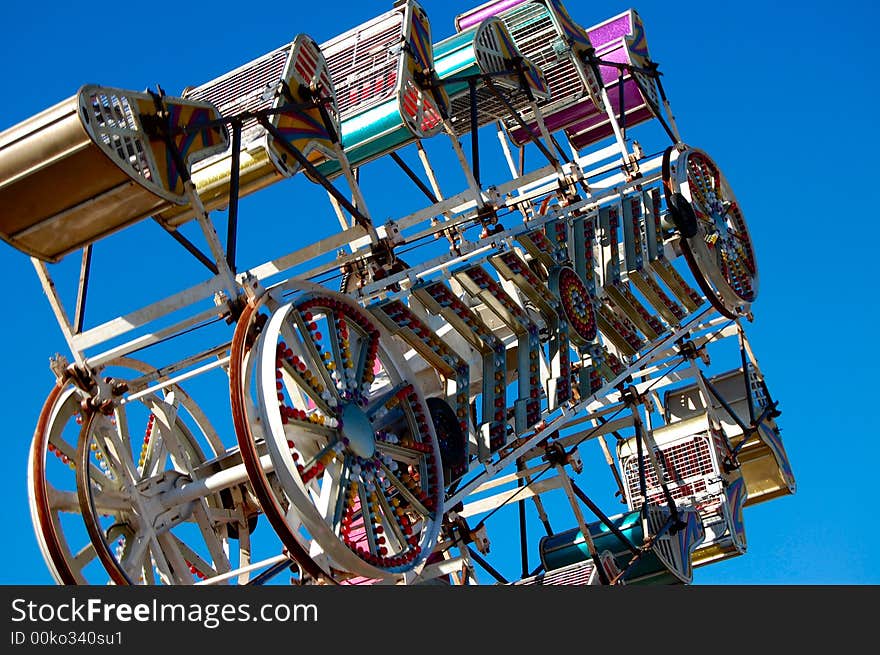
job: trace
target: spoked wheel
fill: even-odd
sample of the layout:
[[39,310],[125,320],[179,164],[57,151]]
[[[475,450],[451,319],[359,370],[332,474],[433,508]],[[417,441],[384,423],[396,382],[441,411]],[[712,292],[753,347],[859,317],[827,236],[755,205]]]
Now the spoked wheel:
[[[234,566],[249,565],[250,541],[247,526],[249,516],[240,488],[225,489],[225,495],[193,485],[208,473],[202,467],[206,460],[226,452],[201,410],[177,385],[170,385],[163,390],[141,394],[134,400],[122,399],[105,413],[91,412],[82,415],[74,463],[78,508],[90,540],[89,555],[98,559],[114,584],[190,584],[227,572]],[[138,365],[139,372],[147,372],[150,368]]]
[[664,154],[663,173],[667,205],[673,220],[681,235],[681,247],[688,265],[708,300],[725,316],[733,318],[747,314],[750,304],[756,300],[758,289],[758,271],[752,243],[743,213],[726,179],[714,162],[701,150],[689,148],[681,152],[671,146]]
[[[32,518],[40,547],[53,578],[60,584],[102,584],[108,581],[108,573],[91,540],[82,515],[76,488],[77,447],[84,420],[87,416],[80,407],[85,395],[71,385],[59,385],[53,389],[43,406],[30,450],[28,489]],[[129,509],[128,499],[108,489],[108,493],[100,497],[96,504],[99,514],[120,518],[119,525],[110,532],[113,539],[125,538],[124,516]],[[177,389],[177,395],[210,451],[221,448],[220,442],[203,413],[181,390]],[[107,364],[100,375],[112,374],[114,380],[124,380],[155,371],[148,365],[126,357]],[[102,471],[108,464],[98,461],[93,472]],[[230,490],[228,498],[238,497]]]
[[[308,546],[309,566],[318,566],[337,581],[349,574],[373,578],[392,578],[414,568],[430,554],[438,536],[442,514],[442,469],[437,440],[426,403],[387,333],[358,305],[346,297],[303,282],[296,300],[278,307],[268,316],[253,308],[241,319],[235,335],[230,369],[233,412],[240,448],[264,511],[295,558],[299,558],[290,545]],[[266,463],[259,462],[257,446],[264,442],[277,486],[272,486]]]
[[[29,454],[28,473],[29,504],[38,542],[44,558],[54,579],[60,584],[99,584],[106,581],[107,575],[99,561],[81,519],[76,491],[76,477],[75,472],[76,446],[81,424],[80,403],[82,398],[74,387],[64,387],[59,385],[52,390],[43,406]],[[118,503],[117,511],[124,508],[124,503]]]

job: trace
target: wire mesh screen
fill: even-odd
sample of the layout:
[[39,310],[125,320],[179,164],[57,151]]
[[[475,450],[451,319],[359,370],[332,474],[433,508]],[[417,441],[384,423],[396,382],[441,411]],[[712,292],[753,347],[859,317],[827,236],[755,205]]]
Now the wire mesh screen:
[[[685,440],[659,448],[655,455],[662,474],[673,498],[677,500],[707,492],[708,478],[718,475],[711,451],[710,438],[708,434],[699,434]],[[639,479],[639,464],[637,455],[627,457],[624,466],[624,474],[631,506],[636,509],[642,506]],[[645,473],[648,501],[649,505],[665,502],[665,498],[656,473],[646,458],[645,465]]]
[[[679,567],[680,563],[677,557],[673,540],[666,538],[660,538],[655,541],[653,547],[655,553],[670,566]],[[667,520],[666,514],[656,510],[648,512],[648,521],[649,531],[651,535],[656,535],[662,530]]]
[[321,45],[335,88],[340,115],[343,120],[356,113],[385,101],[395,94],[397,83],[397,66],[399,59],[399,48],[402,42],[403,13],[396,13],[383,17],[382,22],[366,24],[331,41]]
[[147,180],[154,179],[142,140],[143,135],[139,130],[134,114],[127,98],[116,94],[92,93],[84,108],[88,115],[87,119],[93,130],[94,134],[113,150],[121,165],[132,170],[139,176]]
[[[212,103],[225,116],[237,115],[247,111],[257,111],[271,107],[275,96],[266,93],[268,88],[275,85],[281,78],[293,43],[284,46],[216,79],[186,91],[184,97]],[[243,122],[242,133],[242,144],[244,145],[264,134],[264,129],[254,118]]]
[[585,585],[596,584],[597,580],[596,569],[592,560],[588,560],[570,565],[521,580],[514,583],[516,585]]
[[[543,71],[551,92],[551,99],[542,101],[537,104],[545,115],[570,105],[585,95],[585,90],[575,65],[566,55],[561,55],[554,46],[560,39],[549,12],[545,5],[537,3],[528,3],[506,14],[503,18],[521,54]],[[511,128],[519,127],[516,123],[508,120],[507,124]]]

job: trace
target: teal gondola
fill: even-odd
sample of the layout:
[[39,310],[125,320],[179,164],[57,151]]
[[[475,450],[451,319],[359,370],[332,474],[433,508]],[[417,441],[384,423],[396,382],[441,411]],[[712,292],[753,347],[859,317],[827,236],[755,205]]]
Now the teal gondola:
[[[434,68],[430,23],[424,10],[413,0],[395,3],[392,10],[321,45],[322,51],[327,60],[335,88],[341,119],[340,135],[343,148],[351,166],[356,168],[416,140],[430,137],[441,131],[444,115],[449,114],[448,99],[442,89],[431,90],[431,82],[423,73]],[[317,167],[321,174],[330,178],[342,172],[338,161],[327,161]]]
[[[550,95],[549,86],[540,69],[518,51],[503,21],[491,18],[476,26],[434,45],[424,68],[434,70],[437,78],[430,83],[423,82],[414,95],[412,86],[405,96],[386,94],[381,102],[348,104],[342,82],[334,77],[342,114],[341,135],[342,144],[351,165],[357,167],[403,147],[416,140],[429,137],[440,131],[443,123],[441,114],[446,114],[454,134],[470,132],[470,78],[476,81],[478,127],[499,120],[511,120],[511,110],[484,85],[484,76],[488,76],[509,101],[517,112],[531,104],[528,94],[521,91],[524,83],[536,100],[546,100]],[[434,97],[428,87],[434,84],[440,103],[425,113],[425,122],[419,125],[402,120],[414,103]],[[406,39],[412,40],[415,33],[420,38],[430,34],[427,18],[413,10],[412,20],[417,20]],[[336,41],[322,46],[332,70],[345,70],[336,63]],[[317,168],[326,176],[332,177],[339,173],[338,162],[328,162]],[[343,35],[337,39],[347,43],[351,41],[351,36]],[[403,51],[415,50],[414,46]]]
[[[470,80],[474,81],[478,128],[498,120],[512,121],[511,109],[518,112],[528,111],[531,101],[545,101],[550,98],[550,88],[540,68],[519,52],[504,22],[497,18],[491,17],[471,28],[456,34],[434,45],[435,71],[450,99],[451,105],[450,122],[457,135],[471,131],[471,114]],[[505,99],[507,104],[499,99],[484,82],[487,77]]]
[[[624,572],[623,580],[628,584],[688,584],[692,578],[691,554],[704,538],[703,526],[696,511],[689,508],[680,508],[679,513],[684,526],[673,534],[669,509],[649,504],[644,511],[639,510],[611,517],[608,522],[637,548],[650,544],[650,548],[634,563],[630,566],[633,554],[626,544],[609,526],[600,521],[588,525],[589,532],[597,552],[610,551],[614,557],[617,567]],[[540,559],[546,571],[554,571],[591,558],[590,551],[582,533],[577,527],[569,530],[542,538],[539,545]]]

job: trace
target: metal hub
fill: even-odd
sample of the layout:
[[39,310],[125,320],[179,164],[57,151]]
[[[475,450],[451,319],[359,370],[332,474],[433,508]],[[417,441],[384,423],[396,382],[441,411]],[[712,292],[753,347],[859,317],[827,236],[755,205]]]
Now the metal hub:
[[372,457],[375,452],[375,434],[371,423],[367,415],[358,405],[352,403],[345,406],[341,413],[342,425],[341,433],[346,446],[355,454],[364,459]]

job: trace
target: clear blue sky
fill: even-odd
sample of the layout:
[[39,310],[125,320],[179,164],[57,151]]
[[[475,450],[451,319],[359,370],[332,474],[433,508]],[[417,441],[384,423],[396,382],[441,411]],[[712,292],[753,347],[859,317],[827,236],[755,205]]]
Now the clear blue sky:
[[[875,304],[877,132],[872,126],[880,100],[873,28],[880,18],[876,3],[842,0],[834,3],[790,2],[591,2],[567,0],[573,19],[588,26],[632,6],[643,16],[653,59],[661,64],[666,88],[685,141],[708,151],[724,170],[745,210],[759,258],[762,286],[749,334],[769,384],[783,413],[779,421],[798,482],[797,495],[746,509],[749,549],[747,555],[696,571],[695,582],[728,584],[879,583],[874,464],[880,460],[874,378],[879,367],[871,333],[880,317]],[[389,8],[391,3],[373,1],[246,5],[219,0],[215,2],[115,6],[62,2],[8,3],[0,31],[0,131],[73,94],[85,82],[138,90],[159,84],[171,95],[221,74],[306,32],[320,43]],[[0,550],[4,563],[0,584],[44,584],[52,582],[33,535],[26,494],[27,451],[39,409],[54,380],[47,367],[48,356],[66,348],[27,257],[0,243],[0,275],[8,284],[0,340],[5,448],[1,463],[4,527]],[[117,298],[129,310],[145,299],[199,281],[200,270],[183,261],[183,253],[151,224],[121,234],[96,259],[95,298]],[[313,224],[330,231],[336,220],[306,181],[298,177],[242,204],[241,259],[246,266],[309,242]],[[368,166],[364,172],[368,201],[381,221],[396,215],[400,188],[386,188]],[[436,41],[453,33],[453,17],[478,2],[424,0]],[[65,260],[68,276],[77,263]]]

